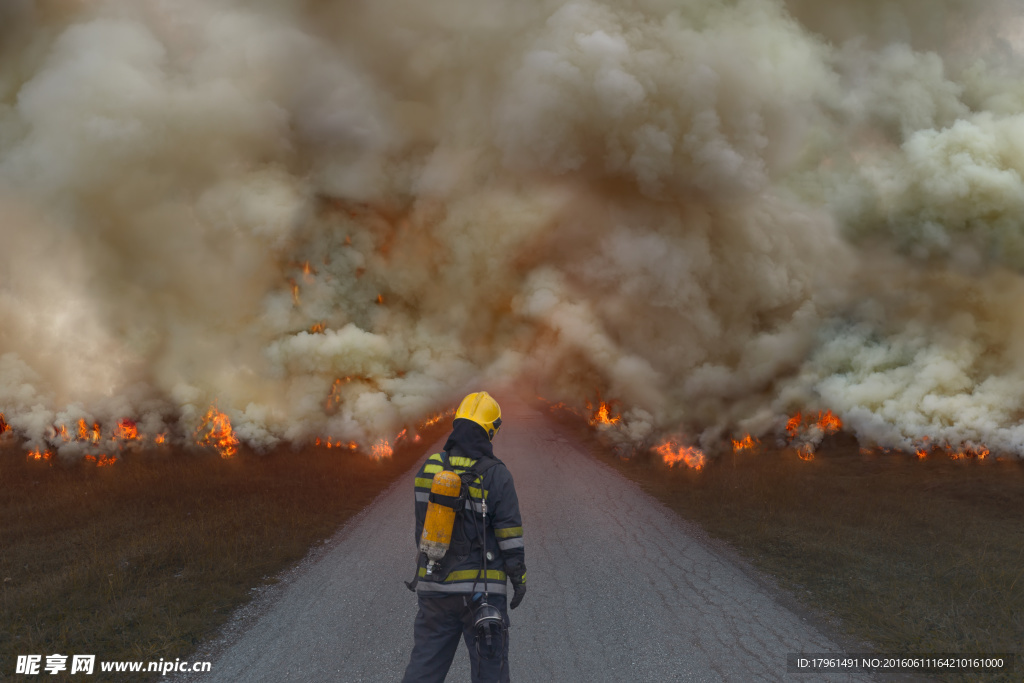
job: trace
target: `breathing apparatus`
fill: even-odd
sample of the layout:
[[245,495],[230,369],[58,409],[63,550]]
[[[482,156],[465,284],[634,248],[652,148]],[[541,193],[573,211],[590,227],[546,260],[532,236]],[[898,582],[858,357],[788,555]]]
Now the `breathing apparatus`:
[[460,501],[461,478],[452,471],[445,470],[434,475],[429,497],[426,515],[420,541],[420,549],[427,557],[426,576],[431,577],[435,568],[449,550],[457,507]]
[[484,591],[483,599],[474,612],[473,620],[475,633],[474,643],[478,657],[482,659],[493,659],[497,657],[503,657],[505,643],[507,636],[507,627],[499,609],[489,603],[489,595],[487,577],[487,563],[489,552],[486,548],[486,526],[487,504],[481,487],[481,527],[479,535],[483,544],[481,577],[483,577]]

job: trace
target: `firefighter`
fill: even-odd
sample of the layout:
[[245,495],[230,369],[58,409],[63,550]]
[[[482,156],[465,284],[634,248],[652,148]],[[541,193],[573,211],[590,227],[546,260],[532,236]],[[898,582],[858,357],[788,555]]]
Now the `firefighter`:
[[[416,577],[406,586],[417,592],[419,609],[414,624],[414,646],[402,683],[443,682],[451,665],[461,637],[469,650],[473,682],[509,682],[507,585],[511,581],[513,592],[508,608],[515,609],[526,594],[526,573],[522,523],[513,478],[503,463],[494,456],[491,442],[502,424],[499,405],[486,391],[468,394],[457,409],[451,433],[441,453],[431,455],[415,477],[416,540],[422,550],[428,507],[440,503],[456,508],[450,544],[442,559],[435,563],[420,552]],[[434,476],[442,471],[455,472],[463,483],[458,498],[430,493]]]

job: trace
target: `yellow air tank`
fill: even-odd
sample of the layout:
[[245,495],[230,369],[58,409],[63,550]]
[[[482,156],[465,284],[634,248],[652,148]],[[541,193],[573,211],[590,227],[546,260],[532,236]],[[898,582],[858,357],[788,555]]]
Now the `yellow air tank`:
[[444,556],[449,548],[456,512],[455,507],[459,499],[461,487],[461,478],[452,471],[441,471],[434,476],[423,529],[420,542],[420,550],[427,555],[428,561],[425,573],[430,577],[436,565]]

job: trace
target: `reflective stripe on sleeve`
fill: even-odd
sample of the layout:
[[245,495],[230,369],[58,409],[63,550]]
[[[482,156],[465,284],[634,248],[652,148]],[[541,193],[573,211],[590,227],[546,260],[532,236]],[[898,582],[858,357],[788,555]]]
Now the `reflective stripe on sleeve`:
[[524,540],[521,536],[516,538],[498,541],[498,545],[501,550],[507,550],[516,548],[520,548],[524,547]]
[[424,466],[423,472],[427,474],[435,474],[443,471],[443,465],[435,463],[429,463]]
[[425,492],[417,491],[415,494],[415,498],[416,502],[429,502],[429,498],[430,492]]
[[517,527],[501,528],[494,529],[495,536],[499,539],[504,539],[523,536],[523,528],[520,526]]

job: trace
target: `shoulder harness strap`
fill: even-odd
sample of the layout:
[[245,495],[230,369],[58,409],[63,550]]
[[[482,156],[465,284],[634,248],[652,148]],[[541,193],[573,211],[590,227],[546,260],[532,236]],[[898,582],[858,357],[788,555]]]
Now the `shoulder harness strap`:
[[[502,464],[497,458],[487,457],[481,457],[468,469],[465,470],[459,475],[462,479],[463,485],[459,496],[464,500],[469,496],[469,484],[482,477],[485,472],[495,465]],[[449,462],[449,453],[446,451],[442,451],[441,456],[443,467],[451,471],[454,471]]]

